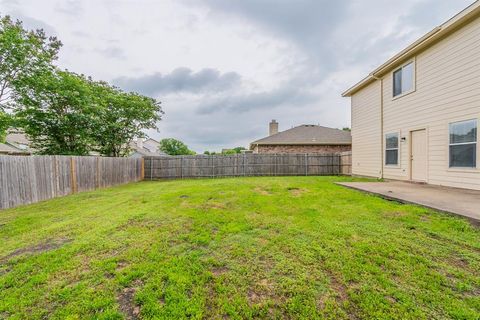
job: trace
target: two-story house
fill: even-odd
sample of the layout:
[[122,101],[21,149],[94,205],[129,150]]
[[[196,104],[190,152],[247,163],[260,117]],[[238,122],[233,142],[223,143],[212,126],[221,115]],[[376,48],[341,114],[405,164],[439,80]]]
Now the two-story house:
[[454,17],[431,31],[373,71],[364,79],[343,93],[343,97],[351,97],[352,133],[352,171],[354,175],[420,182],[432,184],[480,190],[480,160],[478,128],[480,121],[480,2],[477,1]]

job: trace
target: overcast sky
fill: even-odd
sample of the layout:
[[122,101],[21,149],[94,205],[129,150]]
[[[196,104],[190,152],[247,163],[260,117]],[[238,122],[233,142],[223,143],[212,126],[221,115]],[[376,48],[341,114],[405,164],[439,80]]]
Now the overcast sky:
[[194,151],[218,150],[224,147],[247,146],[252,141],[267,135],[269,121],[276,118],[282,130],[301,124],[317,124],[339,128],[350,125],[349,99],[340,97],[342,92],[365,76],[375,67],[422,35],[475,1],[468,0],[236,0],[0,0],[0,14],[9,14],[23,21],[27,28],[43,28],[49,34],[58,36],[64,45],[60,53],[59,66],[75,72],[93,76],[96,80],[106,80],[126,90],[132,90],[157,98],[162,102],[165,115],[159,126],[160,132],[147,132],[154,138],[174,137],[186,142]]

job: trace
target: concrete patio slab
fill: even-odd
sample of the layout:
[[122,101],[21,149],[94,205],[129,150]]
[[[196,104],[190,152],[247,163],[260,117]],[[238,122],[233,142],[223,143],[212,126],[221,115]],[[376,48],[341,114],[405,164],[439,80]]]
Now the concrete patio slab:
[[445,187],[396,181],[389,181],[387,182],[355,182],[337,183],[340,185],[350,188],[378,195],[384,198],[401,202],[406,203],[416,204],[441,211],[464,216],[480,222],[480,191]]

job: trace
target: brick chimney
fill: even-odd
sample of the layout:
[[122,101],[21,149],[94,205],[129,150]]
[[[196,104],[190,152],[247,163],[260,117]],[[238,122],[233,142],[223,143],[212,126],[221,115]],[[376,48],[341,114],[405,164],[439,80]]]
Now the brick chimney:
[[269,134],[270,136],[275,134],[278,133],[278,122],[276,120],[272,120],[269,125]]

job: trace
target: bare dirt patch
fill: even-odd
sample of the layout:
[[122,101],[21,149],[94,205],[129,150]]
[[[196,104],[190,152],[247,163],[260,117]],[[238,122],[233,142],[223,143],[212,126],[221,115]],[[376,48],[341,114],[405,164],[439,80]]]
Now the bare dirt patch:
[[126,222],[122,224],[117,227],[117,230],[122,231],[126,230],[130,228],[138,227],[143,228],[150,230],[157,229],[161,227],[164,223],[165,222],[155,219],[149,219],[130,218]]
[[122,260],[118,261],[118,262],[116,266],[116,270],[117,272],[121,271],[127,267],[128,265],[127,261],[123,260]]
[[229,271],[229,269],[227,267],[223,266],[219,267],[215,267],[211,269],[212,274],[217,277],[222,275]]
[[227,204],[220,202],[214,198],[212,197],[209,198],[198,207],[203,210],[216,209],[223,210],[221,209],[226,209],[229,204],[230,203]]
[[131,287],[124,288],[117,296],[117,302],[120,306],[120,310],[126,318],[124,319],[132,320],[139,319],[140,311],[140,306],[136,305],[135,300],[135,294],[138,290],[143,284],[141,280],[136,280]]
[[255,283],[253,287],[248,290],[247,295],[248,301],[252,304],[260,304],[264,302],[269,299],[271,299],[275,300],[274,288],[270,281],[267,279],[262,279]]
[[268,190],[262,187],[257,187],[253,190],[257,193],[263,195],[271,195],[272,193]]
[[12,258],[25,254],[35,254],[42,253],[50,251],[57,249],[70,242],[71,242],[71,239],[51,239],[37,245],[30,246],[23,248],[18,249],[8,255],[0,260],[0,263],[6,262]]
[[386,217],[391,218],[398,218],[403,217],[407,215],[405,212],[397,211],[389,211],[382,214]]
[[295,187],[288,187],[287,189],[290,193],[292,196],[297,197],[301,196],[303,194],[309,190],[301,188]]
[[[349,298],[347,290],[347,286],[341,282],[341,281],[335,273],[328,269],[324,270],[330,280],[330,288],[333,293],[333,297],[336,301],[337,305],[342,306],[349,300]],[[325,305],[325,301],[329,298],[332,297],[332,293],[325,293],[320,299],[318,303],[320,309],[324,309]],[[357,315],[356,315],[359,311],[355,310],[355,306],[351,306],[347,311],[350,319],[358,319]]]

